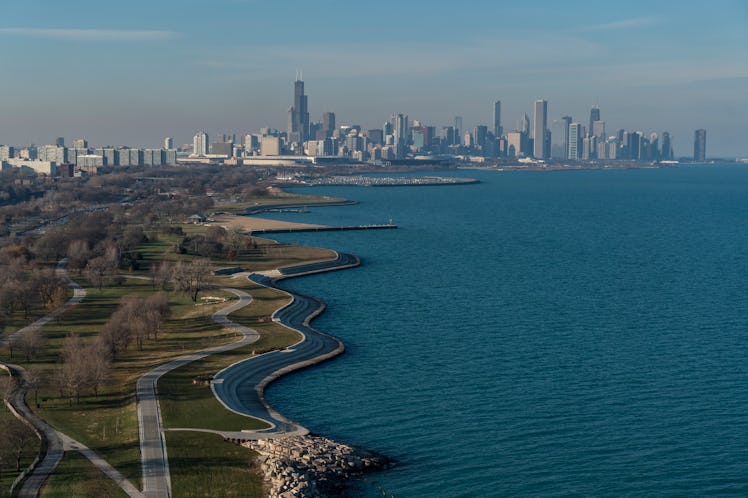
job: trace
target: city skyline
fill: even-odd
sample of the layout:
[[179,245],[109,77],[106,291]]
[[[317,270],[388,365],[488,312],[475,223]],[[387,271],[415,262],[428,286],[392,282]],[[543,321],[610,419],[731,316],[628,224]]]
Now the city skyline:
[[[299,19],[286,15],[287,4],[232,0],[218,1],[210,6],[227,16],[196,16],[195,2],[132,2],[125,6],[103,6],[88,0],[75,0],[60,6],[50,1],[7,6],[0,27],[0,53],[13,64],[0,91],[7,108],[0,118],[1,143],[53,143],[56,136],[87,137],[95,143],[159,145],[165,136],[174,137],[177,144],[188,143],[197,129],[242,133],[268,126],[285,130],[289,101],[285,83],[301,68],[308,83],[310,121],[319,121],[324,112],[335,112],[338,124],[359,124],[364,128],[378,128],[390,115],[401,113],[438,126],[450,124],[455,116],[462,116],[467,130],[483,124],[493,129],[492,104],[501,100],[501,120],[505,133],[540,98],[548,101],[548,127],[567,114],[587,126],[590,107],[599,102],[603,107],[609,133],[616,129],[671,132],[677,155],[689,155],[694,128],[709,129],[709,156],[748,156],[748,29],[748,6],[742,1],[719,1],[704,9],[696,4],[656,5],[636,0],[630,3],[625,14],[613,7],[587,1],[561,5],[543,1],[531,7],[480,1],[470,9],[451,9],[442,5],[398,4],[385,0],[375,10],[355,5],[348,9],[313,9]],[[244,20],[236,29],[226,29],[224,18]],[[400,16],[390,15],[396,5]]]

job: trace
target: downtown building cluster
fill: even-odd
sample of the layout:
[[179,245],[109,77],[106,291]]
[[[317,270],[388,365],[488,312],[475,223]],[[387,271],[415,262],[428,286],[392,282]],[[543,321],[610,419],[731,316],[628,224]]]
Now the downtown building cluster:
[[[534,102],[532,120],[525,113],[514,128],[505,131],[501,117],[501,101],[493,102],[491,125],[478,125],[470,130],[463,129],[463,119],[457,115],[449,126],[435,127],[401,113],[393,114],[380,128],[364,130],[358,125],[337,125],[334,112],[325,112],[319,122],[311,122],[303,81],[297,76],[294,86],[293,104],[288,108],[286,132],[263,127],[258,134],[248,134],[239,142],[234,135],[222,135],[220,140],[210,143],[206,132],[199,132],[193,139],[192,158],[223,158],[250,164],[271,164],[267,159],[300,161],[302,157],[312,162],[353,161],[385,162],[432,158],[438,156],[480,161],[561,162],[623,160],[653,162],[674,160],[672,140],[669,132],[649,133],[620,129],[608,134],[599,106],[591,106],[588,119],[578,120],[565,116],[549,124],[547,100],[540,99]],[[694,145],[694,160],[703,161],[706,155],[706,130],[697,130]]]

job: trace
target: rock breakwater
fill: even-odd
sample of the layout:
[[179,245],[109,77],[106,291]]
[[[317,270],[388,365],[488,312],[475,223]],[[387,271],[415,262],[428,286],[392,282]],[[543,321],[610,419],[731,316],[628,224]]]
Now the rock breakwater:
[[378,454],[355,448],[318,436],[307,435],[273,439],[242,442],[242,446],[252,449],[259,454],[259,467],[268,488],[268,495],[272,498],[300,498],[339,495],[349,479],[367,472],[388,467],[393,463],[391,459]]

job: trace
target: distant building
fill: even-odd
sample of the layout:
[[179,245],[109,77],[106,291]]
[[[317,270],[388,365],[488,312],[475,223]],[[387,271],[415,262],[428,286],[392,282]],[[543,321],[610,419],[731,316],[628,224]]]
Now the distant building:
[[15,157],[15,151],[13,146],[4,145],[0,145],[0,160],[2,160],[6,161],[11,158]]
[[456,140],[455,143],[457,145],[461,145],[461,135],[463,131],[463,120],[462,116],[454,116],[454,131]]
[[164,140],[164,149],[173,149],[174,147],[174,141],[172,137],[166,137]]
[[493,105],[493,131],[494,137],[499,138],[503,135],[503,132],[501,124],[501,101],[496,100]]
[[81,138],[73,140],[72,145],[71,143],[72,148],[81,149],[86,149],[88,148],[88,144],[87,140]]
[[660,157],[661,160],[673,160],[673,152],[670,134],[667,131],[662,133],[662,137]]
[[547,100],[540,99],[535,101],[534,110],[533,133],[534,144],[533,155],[536,159],[543,159],[549,157],[549,147],[546,149],[546,140],[545,139],[547,127]]
[[262,136],[260,140],[260,154],[263,156],[274,156],[281,155],[281,141],[280,137],[274,136]]
[[304,92],[304,84],[299,75],[294,83],[294,98],[293,105],[289,108],[288,131],[289,140],[293,142],[302,143],[309,139],[309,126],[308,99]]
[[706,160],[706,129],[696,129],[694,137],[694,161],[698,161],[702,162]]
[[322,130],[326,138],[332,137],[332,135],[336,127],[336,118],[334,112],[324,112],[322,122]]
[[64,147],[65,144],[64,137],[57,137],[55,141],[55,145],[59,147]]
[[20,168],[29,168],[39,174],[50,176],[57,176],[57,172],[56,163],[49,161],[44,161],[33,159],[33,160],[18,158],[11,158],[6,161],[13,167]]
[[203,131],[199,131],[193,138],[193,156],[206,156],[208,153],[209,142],[208,141],[208,134]]
[[506,149],[506,156],[512,158],[527,156],[528,142],[528,136],[523,132],[515,130],[507,133],[506,142],[507,142]]
[[580,160],[582,156],[582,124],[574,122],[569,125],[568,152],[567,156],[569,160],[576,161]]
[[599,136],[594,131],[594,124],[596,121],[600,121],[600,110],[597,104],[591,107],[590,113],[589,126],[587,130],[587,136]]

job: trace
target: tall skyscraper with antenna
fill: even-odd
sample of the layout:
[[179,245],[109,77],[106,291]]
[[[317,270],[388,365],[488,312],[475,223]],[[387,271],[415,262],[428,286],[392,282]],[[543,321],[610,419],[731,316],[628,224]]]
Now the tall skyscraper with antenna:
[[596,104],[591,107],[590,113],[589,126],[588,125],[586,136],[593,136],[594,132],[594,124],[596,121],[600,121],[600,111],[599,106]]
[[307,97],[304,92],[304,84],[301,73],[298,71],[294,85],[294,101],[292,106],[289,110],[289,136],[292,141],[303,142],[309,139],[309,117]]

